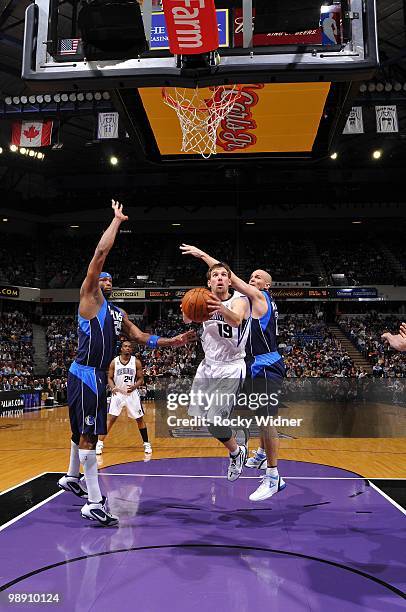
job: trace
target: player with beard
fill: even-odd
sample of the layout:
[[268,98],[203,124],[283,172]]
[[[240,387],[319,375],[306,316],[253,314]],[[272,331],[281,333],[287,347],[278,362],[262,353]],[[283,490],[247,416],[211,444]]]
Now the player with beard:
[[[283,359],[277,350],[277,325],[278,313],[276,305],[269,293],[273,278],[265,271],[260,269],[253,271],[248,284],[231,272],[231,286],[242,294],[248,297],[251,303],[251,324],[246,347],[246,357],[247,377],[245,386],[247,395],[252,397],[261,398],[261,404],[256,412],[257,416],[273,417],[277,414],[278,404],[278,396],[285,373],[285,368]],[[279,436],[275,427],[269,424],[260,426],[261,433],[260,446],[246,463],[247,468],[267,469],[260,485],[248,498],[252,501],[263,501],[286,487],[285,483],[278,473]],[[218,263],[216,259],[194,246],[183,244],[180,248],[184,255],[191,255],[202,260],[210,267]]]
[[[114,217],[110,225],[104,233],[97,246],[80,291],[80,299],[78,313],[78,349],[76,358],[69,369],[67,390],[71,430],[72,434],[70,460],[68,471],[58,482],[59,487],[88,500],[81,510],[81,517],[95,521],[105,526],[116,525],[119,519],[108,511],[106,497],[102,495],[99,487],[96,454],[96,444],[99,436],[107,434],[107,400],[106,396],[107,370],[115,353],[119,337],[122,332],[131,340],[152,348],[170,346],[181,346],[194,339],[194,333],[189,332],[172,338],[163,338],[145,333],[132,323],[124,311],[108,301],[112,290],[112,278],[110,274],[102,271],[106,258],[112,247],[121,224],[129,218],[123,214],[122,205],[112,200]],[[84,465],[84,479],[80,479],[80,464]]]

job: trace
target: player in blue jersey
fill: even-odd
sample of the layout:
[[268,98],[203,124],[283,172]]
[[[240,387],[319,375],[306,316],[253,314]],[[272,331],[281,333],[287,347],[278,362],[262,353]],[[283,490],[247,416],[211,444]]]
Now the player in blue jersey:
[[[68,398],[69,412],[72,435],[70,461],[68,471],[58,482],[59,487],[88,500],[81,510],[82,517],[109,526],[118,524],[118,518],[109,512],[106,501],[99,488],[96,449],[98,436],[107,434],[107,400],[106,395],[107,371],[116,351],[117,342],[121,334],[138,343],[147,345],[151,349],[158,347],[181,346],[194,339],[194,333],[188,332],[172,338],[163,338],[145,333],[132,323],[125,312],[120,308],[108,301],[112,290],[112,278],[110,274],[102,271],[107,256],[113,245],[122,222],[129,218],[123,214],[122,205],[112,200],[114,218],[100,240],[88,268],[87,274],[81,288],[78,315],[78,350],[76,359],[71,365],[68,375]],[[85,477],[80,479],[80,463],[83,467]]]
[[[269,417],[276,415],[278,406],[278,397],[285,373],[285,368],[283,360],[277,349],[277,326],[278,312],[275,304],[269,292],[272,282],[271,276],[265,270],[255,270],[251,276],[248,284],[231,271],[231,286],[250,299],[252,311],[250,331],[246,346],[246,360],[247,370],[245,387],[248,399],[248,406],[250,396],[258,399],[259,407],[256,413],[258,417],[262,416]],[[254,456],[247,461],[246,466],[266,470],[265,474],[258,489],[249,496],[250,501],[261,501],[270,497],[285,488],[286,484],[278,473],[278,462],[279,440],[277,430],[273,425],[260,425],[261,432],[260,447],[254,452]],[[180,248],[185,255],[191,255],[201,259],[210,267],[219,261],[203,251],[193,246],[184,244]]]

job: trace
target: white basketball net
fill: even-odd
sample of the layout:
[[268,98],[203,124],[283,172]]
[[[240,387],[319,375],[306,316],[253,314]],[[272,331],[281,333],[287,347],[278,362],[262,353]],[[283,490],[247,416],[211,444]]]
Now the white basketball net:
[[228,86],[221,86],[211,87],[212,95],[210,99],[204,99],[205,94],[200,92],[198,88],[192,89],[162,88],[162,95],[164,102],[176,111],[182,132],[182,145],[181,149],[183,152],[200,154],[205,159],[216,153],[217,130],[224,117],[231,111],[233,106],[241,94],[241,86],[235,84]]

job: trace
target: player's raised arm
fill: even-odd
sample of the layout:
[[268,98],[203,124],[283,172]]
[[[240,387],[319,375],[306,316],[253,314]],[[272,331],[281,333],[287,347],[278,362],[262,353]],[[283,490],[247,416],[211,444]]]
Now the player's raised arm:
[[130,321],[127,314],[123,310],[123,333],[131,340],[144,345],[152,349],[159,347],[180,347],[196,340],[196,333],[192,330],[183,333],[171,338],[166,338],[155,335],[153,335],[143,332],[134,324]]
[[[267,303],[266,299],[260,290],[256,288],[256,287],[245,282],[232,271],[230,279],[232,287],[244,295],[251,299],[253,307],[257,310],[263,311],[263,314],[267,311]],[[209,268],[218,263],[219,261],[203,251],[192,245],[183,244],[179,247],[183,255],[190,255],[200,259],[206,263]]]
[[80,291],[80,314],[86,318],[91,318],[95,313],[86,311],[93,310],[92,306],[100,304],[103,299],[101,291],[99,287],[99,278],[103,268],[106,258],[114,243],[119,228],[122,222],[128,220],[128,217],[122,213],[123,206],[118,202],[112,200],[112,208],[114,212],[114,217],[110,225],[103,234],[97,246],[93,257],[89,265],[86,276]]

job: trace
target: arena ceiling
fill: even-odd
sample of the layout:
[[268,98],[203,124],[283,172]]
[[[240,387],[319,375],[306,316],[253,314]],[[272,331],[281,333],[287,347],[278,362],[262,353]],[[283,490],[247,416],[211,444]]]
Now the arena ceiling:
[[[216,192],[220,201],[227,193],[258,194],[262,202],[264,197],[277,198],[282,202],[301,201],[393,201],[403,199],[403,176],[405,160],[406,112],[406,72],[405,0],[378,0],[377,4],[380,68],[373,82],[387,84],[387,90],[359,93],[355,102],[367,108],[365,135],[340,136],[337,148],[339,155],[336,160],[301,161],[288,159],[258,159],[253,162],[210,161],[210,168],[204,160],[191,164],[186,160],[175,161],[168,166],[146,161],[145,153],[137,140],[137,126],[126,116],[124,103],[111,91],[111,100],[103,103],[107,109],[111,103],[120,111],[122,121],[130,137],[103,144],[95,142],[95,123],[98,104],[91,110],[62,114],[59,140],[64,143],[61,150],[48,150],[45,162],[24,159],[8,152],[12,120],[3,113],[0,123],[0,145],[6,151],[0,157],[1,191],[5,204],[23,208],[28,206],[13,197],[16,192],[42,199],[45,192],[49,198],[69,197],[73,208],[83,205],[75,194],[84,192],[90,205],[96,206],[104,194],[133,191],[150,197],[151,203],[165,193],[167,204],[190,203],[191,195],[196,205],[207,203]],[[0,108],[6,97],[32,94],[20,77],[25,10],[30,0],[0,0]],[[379,136],[371,123],[375,104],[396,104],[399,122],[399,134]],[[383,148],[384,154],[378,163],[371,160],[371,151]],[[108,161],[113,153],[120,159],[119,165],[113,168]]]

